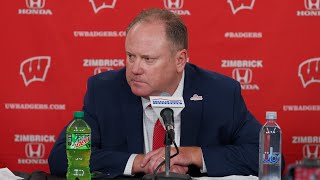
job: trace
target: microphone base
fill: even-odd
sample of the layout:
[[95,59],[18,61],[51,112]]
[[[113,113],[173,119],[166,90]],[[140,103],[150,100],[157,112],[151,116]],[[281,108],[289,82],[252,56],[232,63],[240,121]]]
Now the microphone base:
[[169,175],[165,175],[167,174],[164,172],[160,173],[159,173],[154,176],[155,175],[151,174],[144,175],[142,179],[145,180],[169,180],[167,179],[172,180],[192,180],[192,179],[189,175],[185,174],[180,174],[172,172],[169,172]]

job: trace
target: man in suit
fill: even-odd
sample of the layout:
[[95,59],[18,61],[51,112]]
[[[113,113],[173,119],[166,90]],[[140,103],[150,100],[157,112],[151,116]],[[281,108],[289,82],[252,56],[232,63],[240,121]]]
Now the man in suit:
[[[258,171],[259,132],[261,125],[248,110],[241,95],[241,89],[239,83],[232,79],[214,72],[204,70],[187,62],[188,36],[186,27],[179,17],[167,10],[155,9],[150,9],[140,13],[131,23],[128,27],[125,45],[127,57],[126,68],[114,71],[105,72],[89,78],[87,92],[85,96],[83,110],[85,114],[85,119],[92,129],[92,148],[90,164],[91,171],[101,171],[110,178],[123,175],[150,174],[162,162],[165,153],[163,147],[156,147],[155,136],[159,129],[163,128],[163,122],[159,120],[155,113],[150,106],[149,96],[157,96],[164,92],[168,93],[173,96],[183,96],[185,103],[185,108],[175,119],[175,139],[180,151],[179,155],[171,159],[171,171],[183,174],[188,173],[193,176],[203,175],[212,176],[241,175],[257,175]],[[67,162],[65,146],[65,128],[61,133],[50,154],[49,161],[51,173],[57,175],[65,175],[67,168]],[[172,153],[176,152],[173,147]]]

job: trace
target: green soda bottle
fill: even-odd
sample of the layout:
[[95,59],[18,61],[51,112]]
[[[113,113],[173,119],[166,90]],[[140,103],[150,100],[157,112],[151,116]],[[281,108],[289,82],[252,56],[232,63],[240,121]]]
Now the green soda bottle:
[[67,180],[91,180],[91,177],[89,164],[91,152],[91,129],[88,124],[84,120],[84,114],[82,111],[74,112],[74,119],[69,125],[66,130],[66,151],[68,160]]

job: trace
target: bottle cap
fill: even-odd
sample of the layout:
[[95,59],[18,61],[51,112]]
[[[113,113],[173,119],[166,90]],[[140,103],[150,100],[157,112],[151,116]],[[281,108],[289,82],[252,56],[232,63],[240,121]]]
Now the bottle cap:
[[84,112],[80,111],[75,111],[74,114],[74,118],[83,118],[84,116]]
[[277,118],[277,112],[273,111],[267,111],[266,114],[266,119],[271,120],[276,120]]

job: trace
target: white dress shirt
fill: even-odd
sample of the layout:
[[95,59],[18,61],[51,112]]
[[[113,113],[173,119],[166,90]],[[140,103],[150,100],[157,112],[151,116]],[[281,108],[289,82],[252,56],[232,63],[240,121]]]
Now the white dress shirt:
[[[149,99],[144,99],[146,98],[141,97],[143,109],[143,123],[144,145],[144,152],[145,154],[151,151],[152,151],[154,126],[158,118],[159,118],[153,109],[149,105],[151,104]],[[181,113],[174,115],[174,117],[175,141],[178,147],[180,146],[181,118]],[[132,154],[129,158],[126,165],[124,172],[124,175],[132,175],[132,170],[133,162],[137,154]],[[176,90],[172,96],[184,97],[183,96],[184,78],[185,76],[184,71],[183,74],[178,86]],[[204,159],[202,156],[203,165],[203,169],[202,167],[201,172],[205,172],[207,171],[205,166]],[[160,116],[160,121],[162,124],[165,129],[162,118]]]

